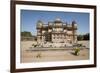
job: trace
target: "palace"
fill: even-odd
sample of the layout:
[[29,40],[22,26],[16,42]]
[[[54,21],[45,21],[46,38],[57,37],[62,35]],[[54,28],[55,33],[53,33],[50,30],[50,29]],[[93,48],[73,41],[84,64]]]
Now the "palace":
[[77,23],[74,21],[73,20],[71,24],[70,24],[62,22],[60,18],[56,18],[55,21],[49,22],[46,24],[45,24],[41,21],[39,20],[37,23],[36,30],[37,28],[37,39],[38,47],[65,47],[70,46],[75,43],[77,42]]

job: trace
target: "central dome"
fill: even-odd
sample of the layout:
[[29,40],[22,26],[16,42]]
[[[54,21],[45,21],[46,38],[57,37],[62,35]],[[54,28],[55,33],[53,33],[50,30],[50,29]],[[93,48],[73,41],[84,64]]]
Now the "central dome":
[[62,23],[61,19],[60,18],[56,18],[54,22],[57,23]]
[[60,18],[56,18],[55,22],[56,21],[61,21],[61,19]]
[[60,18],[56,18],[54,22],[55,23],[55,27],[62,27],[62,22]]

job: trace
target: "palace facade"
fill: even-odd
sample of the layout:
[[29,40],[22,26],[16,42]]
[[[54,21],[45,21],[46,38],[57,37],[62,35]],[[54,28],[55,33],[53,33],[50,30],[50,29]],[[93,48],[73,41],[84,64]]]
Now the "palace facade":
[[38,47],[63,47],[70,46],[75,43],[77,42],[77,23],[74,21],[73,20],[71,24],[70,24],[62,22],[60,18],[56,18],[54,21],[50,22],[49,22],[46,24],[45,24],[41,21],[39,20],[37,23],[36,30],[37,28],[37,41]]

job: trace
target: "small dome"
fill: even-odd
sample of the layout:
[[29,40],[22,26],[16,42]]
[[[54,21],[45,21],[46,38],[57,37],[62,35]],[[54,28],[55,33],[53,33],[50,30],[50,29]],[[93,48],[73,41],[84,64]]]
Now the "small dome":
[[77,26],[77,24],[74,24],[74,26]]
[[77,25],[76,21],[72,21],[72,26],[77,27]]
[[76,21],[72,21],[72,24],[77,24]]
[[49,25],[50,26],[54,24],[51,22],[48,23]]
[[43,22],[39,20],[37,23],[37,26],[42,26],[43,24]]
[[66,23],[63,23],[63,25],[66,25]]

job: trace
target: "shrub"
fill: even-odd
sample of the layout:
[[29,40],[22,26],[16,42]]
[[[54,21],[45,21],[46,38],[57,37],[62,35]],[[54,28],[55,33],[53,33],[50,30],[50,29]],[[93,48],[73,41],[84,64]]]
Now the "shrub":
[[74,53],[75,55],[79,55],[80,49],[81,48],[75,48],[75,52]]

